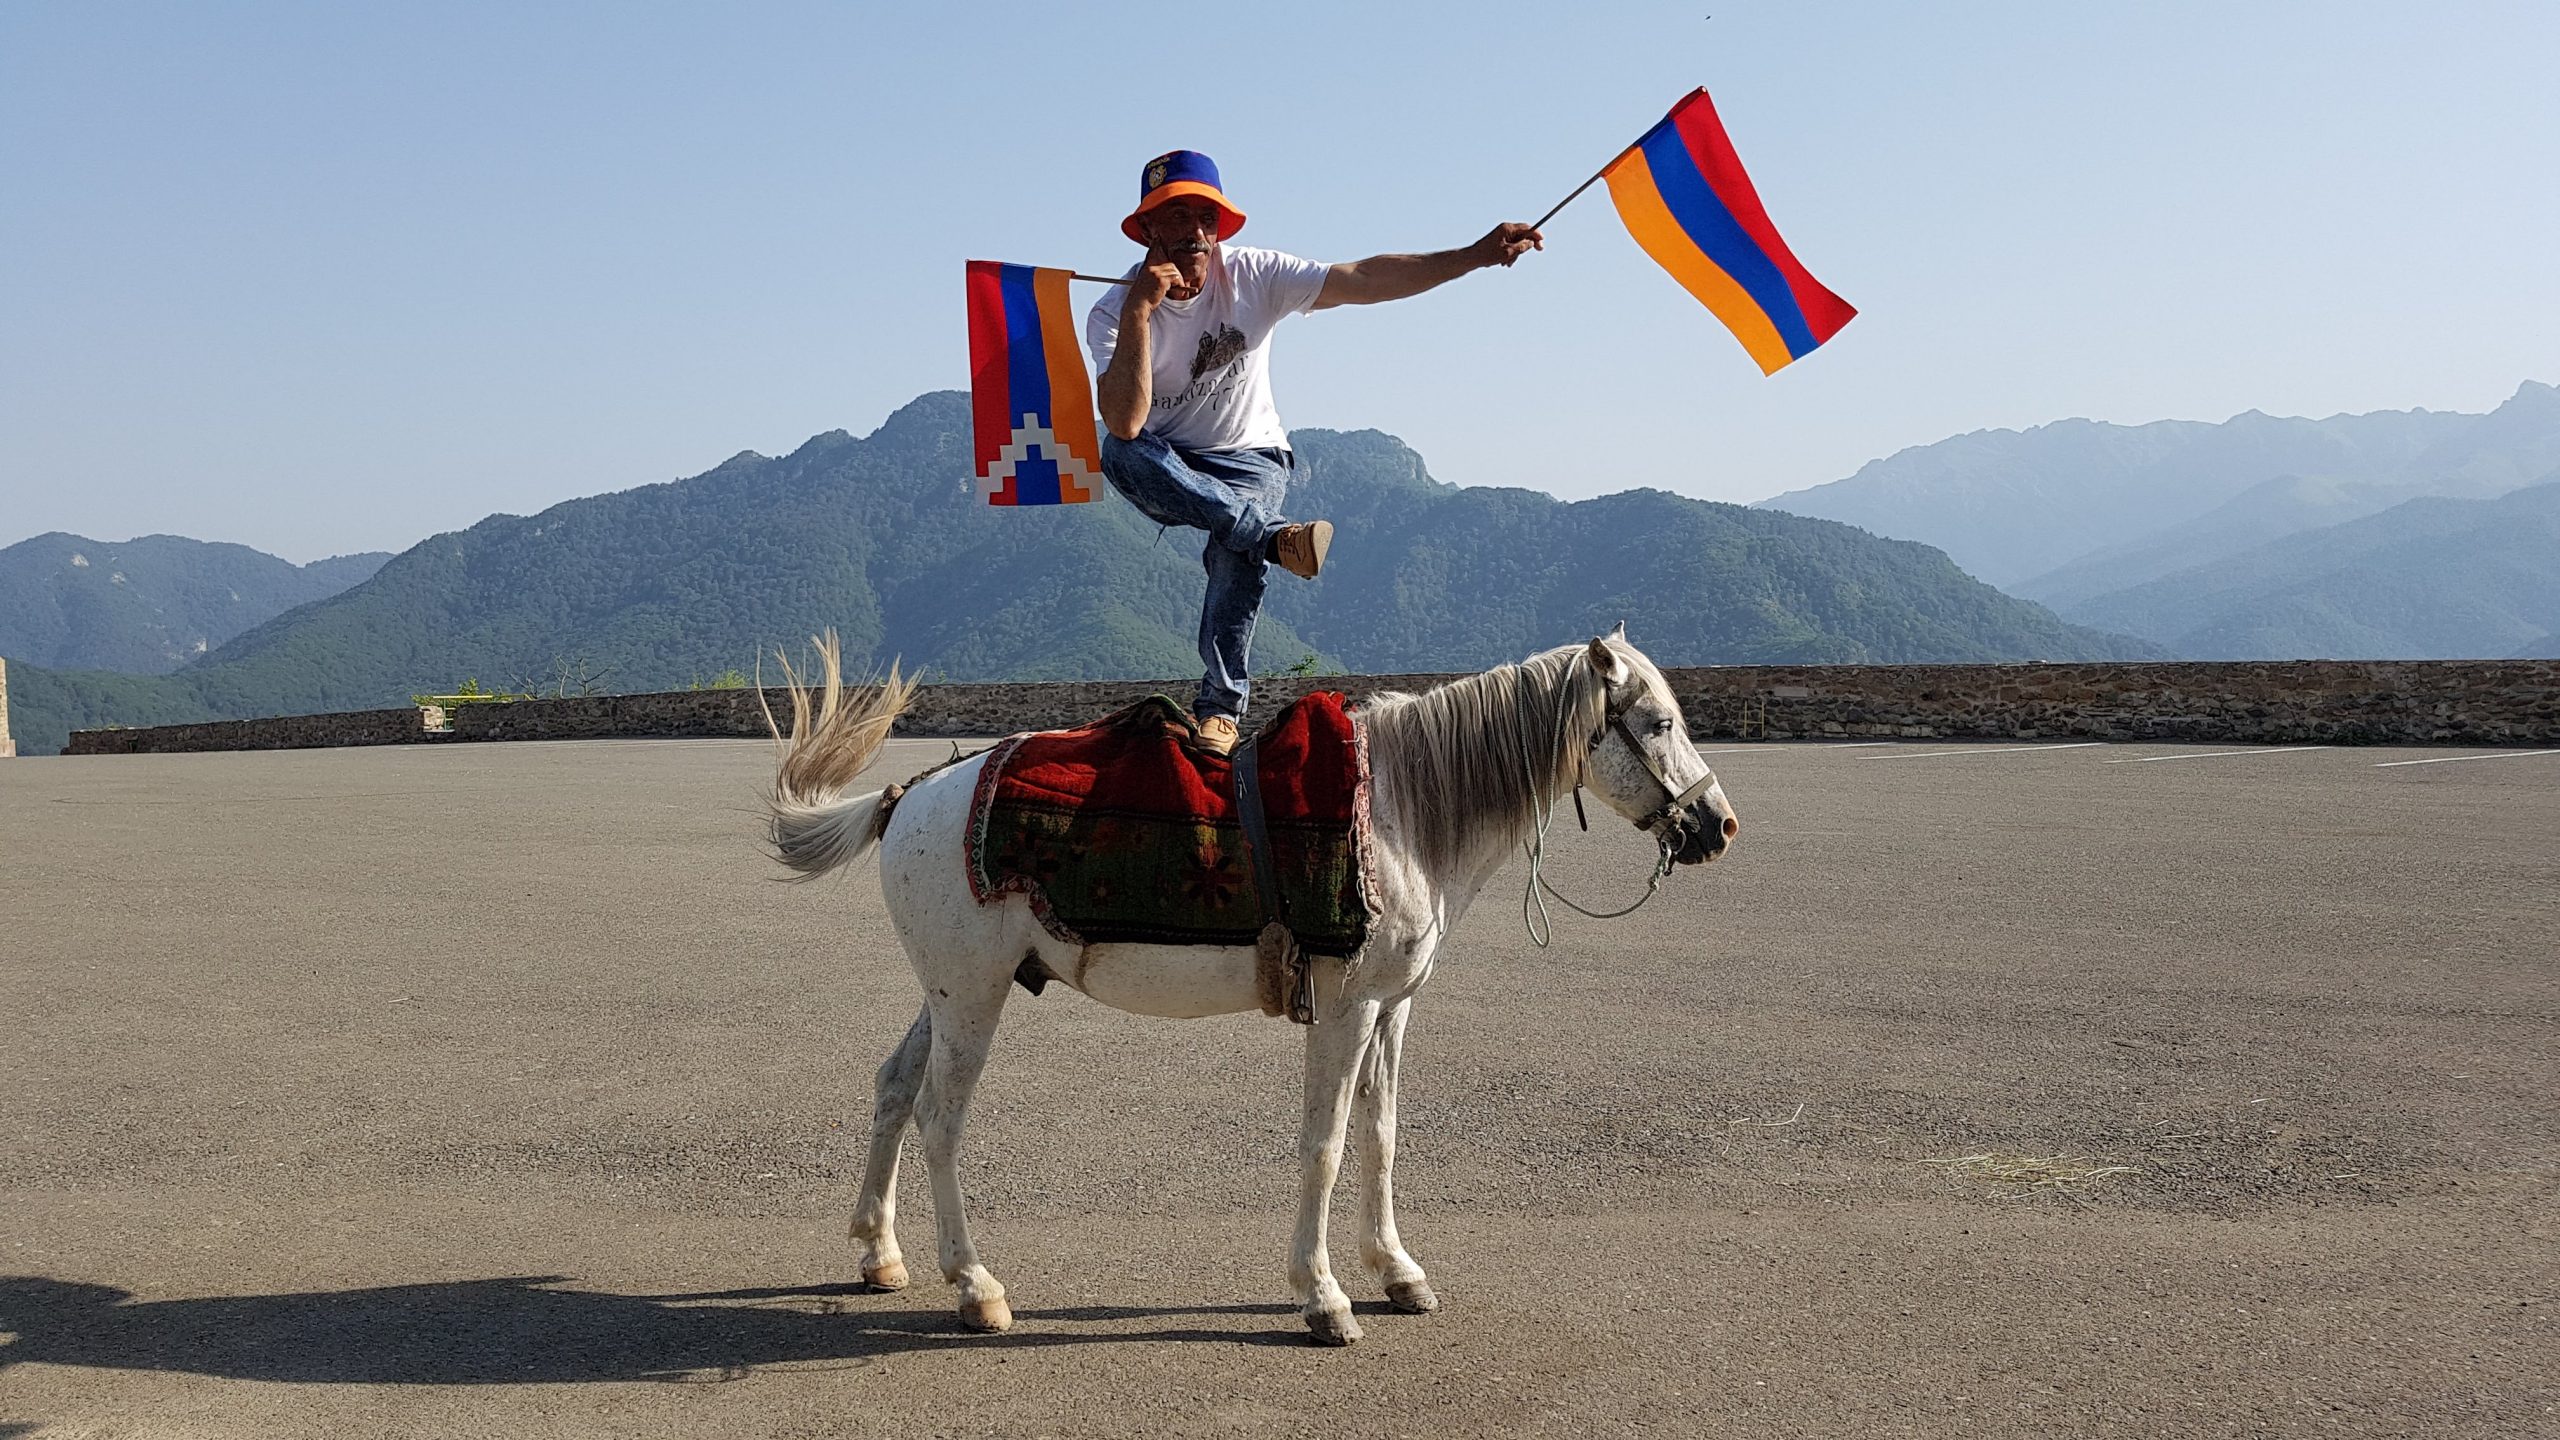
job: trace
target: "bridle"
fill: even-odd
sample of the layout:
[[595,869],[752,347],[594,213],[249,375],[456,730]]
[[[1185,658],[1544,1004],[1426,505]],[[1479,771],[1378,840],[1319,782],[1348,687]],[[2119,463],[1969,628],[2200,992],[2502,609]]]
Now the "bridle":
[[[1663,799],[1657,807],[1631,822],[1639,829],[1657,834],[1656,838],[1676,848],[1676,841],[1666,838],[1653,828],[1669,819],[1675,836],[1687,830],[1687,822],[1677,818],[1680,811],[1696,801],[1716,783],[1712,768],[1685,789],[1674,791],[1656,763],[1627,724],[1622,711],[1609,710],[1605,725],[1593,734],[1585,749],[1595,753],[1612,732],[1620,737]],[[1583,831],[1588,831],[1587,815],[1583,811],[1580,794],[1584,781],[1578,773],[1574,789],[1577,817]]]
[[[1631,823],[1657,840],[1657,856],[1643,894],[1625,908],[1606,912],[1587,909],[1558,891],[1542,876],[1544,841],[1553,806],[1540,806],[1532,839],[1524,844],[1530,863],[1530,874],[1524,890],[1523,917],[1529,940],[1542,950],[1552,943],[1552,919],[1545,902],[1548,896],[1587,918],[1610,919],[1630,914],[1652,898],[1671,871],[1691,828],[1680,813],[1716,784],[1712,768],[1687,788],[1675,790],[1625,720],[1624,712],[1606,704],[1606,680],[1602,680],[1605,722],[1590,736],[1572,788],[1578,823],[1586,833],[1590,828],[1581,797],[1590,754],[1596,753],[1612,732],[1621,738],[1655,787],[1661,802]],[[1570,685],[1558,688],[1558,729],[1564,716]],[[1530,764],[1523,738],[1523,762],[1534,793],[1536,769]]]

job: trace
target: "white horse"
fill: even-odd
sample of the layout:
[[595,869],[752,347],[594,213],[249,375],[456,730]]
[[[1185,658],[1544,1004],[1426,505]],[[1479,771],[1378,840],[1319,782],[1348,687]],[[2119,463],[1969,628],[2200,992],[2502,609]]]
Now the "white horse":
[[[1537,851],[1554,804],[1579,782],[1659,841],[1663,864],[1712,861],[1740,828],[1659,670],[1622,637],[1618,631],[1416,694],[1381,694],[1354,709],[1371,765],[1368,889],[1377,907],[1364,949],[1348,963],[1313,962],[1316,1023],[1307,1030],[1299,1205],[1288,1273],[1305,1321],[1319,1342],[1347,1345],[1361,1334],[1327,1254],[1327,1215],[1355,1099],[1366,1153],[1361,1255],[1399,1311],[1431,1312],[1439,1302],[1395,1226],[1392,1191],[1399,1056],[1410,1005],[1473,899],[1518,846]],[[850,1230],[867,1284],[893,1290],[909,1282],[893,1223],[902,1134],[913,1118],[930,1167],[942,1274],[959,1288],[959,1320],[973,1330],[1001,1331],[1012,1323],[1004,1288],[983,1263],[966,1223],[957,1162],[967,1109],[1017,972],[1055,979],[1107,1005],[1142,1015],[1190,1018],[1258,1009],[1254,948],[1130,944],[1066,945],[1049,934],[1019,894],[977,903],[964,876],[967,823],[984,756],[929,773],[906,788],[847,796],[909,697],[893,669],[887,686],[847,697],[832,635],[820,640],[823,682],[815,693],[790,676],[793,721],[770,802],[772,839],[785,865],[814,877],[879,848],[886,908],[923,988],[923,1010],[879,1070],[868,1161]]]

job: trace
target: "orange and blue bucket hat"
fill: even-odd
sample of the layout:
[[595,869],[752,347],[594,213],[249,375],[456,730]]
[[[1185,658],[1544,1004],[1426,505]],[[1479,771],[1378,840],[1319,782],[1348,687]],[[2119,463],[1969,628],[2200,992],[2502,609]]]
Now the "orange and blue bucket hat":
[[1225,241],[1240,231],[1248,217],[1223,194],[1217,169],[1210,157],[1196,151],[1178,150],[1150,159],[1142,169],[1141,200],[1122,224],[1123,234],[1136,243],[1147,243],[1136,222],[1145,213],[1176,198],[1195,196],[1207,199],[1222,211],[1217,230],[1218,240]]

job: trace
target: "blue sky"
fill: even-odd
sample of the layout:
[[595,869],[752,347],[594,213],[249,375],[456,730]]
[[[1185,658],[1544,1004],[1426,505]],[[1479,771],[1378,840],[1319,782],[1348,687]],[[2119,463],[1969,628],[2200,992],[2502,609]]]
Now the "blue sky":
[[1642,485],[1737,501],[1845,476],[1866,459],[1961,432],[2083,415],[2118,421],[2496,405],[2523,379],[2560,380],[2560,5],[2513,4],[1582,4],[1162,6],[79,4],[0,5],[0,544],[57,528],[111,540],[156,530],[247,543],[294,558],[407,544],[487,515],[699,472],[743,448],[779,453],[828,428],[865,433],[916,393],[967,384],[960,262],[973,257],[1116,270],[1139,162],[1176,145],[1209,151],[1253,220],[1243,239],[1326,260],[1466,243],[1499,218],[1534,218],[1698,83],[1709,86],[1775,220],[1809,269],[1864,312],[1823,351],[1772,378],[1633,246],[1597,188],[1552,223],[1548,252],[1409,302],[1293,320],[1275,340],[1275,390],[1292,425],[1384,428],[1415,444],[1441,479],[1588,495]]

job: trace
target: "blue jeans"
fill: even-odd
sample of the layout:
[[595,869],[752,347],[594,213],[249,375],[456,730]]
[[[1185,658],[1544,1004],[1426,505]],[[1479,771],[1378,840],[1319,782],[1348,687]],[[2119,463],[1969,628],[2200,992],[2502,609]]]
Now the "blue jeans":
[[1135,440],[1102,437],[1102,470],[1114,488],[1146,516],[1163,525],[1202,529],[1209,537],[1202,556],[1208,579],[1199,628],[1199,652],[1206,668],[1193,707],[1195,715],[1242,719],[1250,689],[1248,666],[1252,638],[1266,585],[1268,541],[1285,523],[1280,510],[1292,469],[1287,450],[1185,451],[1143,430]]

